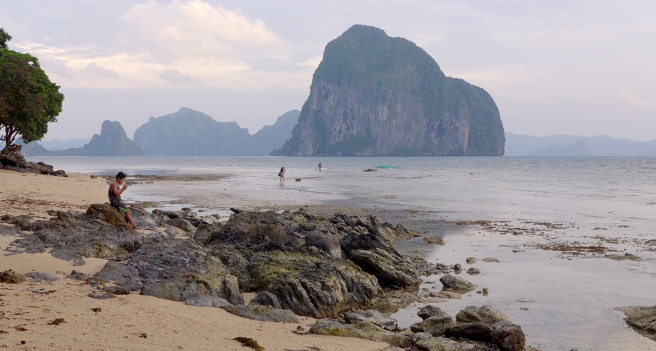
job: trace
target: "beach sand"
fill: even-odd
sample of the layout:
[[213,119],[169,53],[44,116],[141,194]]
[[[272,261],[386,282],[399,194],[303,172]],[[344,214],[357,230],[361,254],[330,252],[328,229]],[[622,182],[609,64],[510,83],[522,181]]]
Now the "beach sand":
[[[321,351],[338,350],[380,350],[386,348],[388,344],[358,339],[293,333],[300,326],[308,330],[314,319],[298,316],[300,324],[260,322],[239,317],[217,308],[187,306],[183,303],[133,294],[102,300],[87,297],[93,288],[83,282],[64,278],[73,270],[89,274],[99,271],[106,261],[98,259],[85,259],[86,265],[79,266],[54,258],[47,253],[7,255],[5,249],[17,237],[0,235],[0,271],[13,270],[22,274],[33,272],[49,273],[61,278],[53,283],[29,281],[21,284],[0,284],[0,349],[15,350],[251,350],[235,341],[234,337],[251,337],[267,350]],[[89,204],[107,202],[107,184],[105,179],[72,174],[67,178],[0,170],[0,216],[7,214],[16,215],[28,213],[36,217],[49,218],[47,210],[68,210],[85,211]]]

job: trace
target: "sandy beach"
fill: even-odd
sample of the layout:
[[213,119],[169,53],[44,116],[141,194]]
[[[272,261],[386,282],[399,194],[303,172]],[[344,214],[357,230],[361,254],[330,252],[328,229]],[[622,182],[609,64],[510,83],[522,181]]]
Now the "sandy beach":
[[[188,306],[182,303],[133,294],[102,300],[87,297],[93,288],[83,282],[66,278],[73,270],[91,275],[101,269],[106,261],[99,259],[85,259],[86,265],[74,266],[68,262],[54,258],[47,253],[10,255],[4,250],[17,237],[8,235],[0,235],[0,271],[12,270],[22,274],[36,272],[52,274],[60,279],[53,282],[37,282],[32,280],[19,284],[0,284],[0,349],[17,350],[249,350],[233,338],[238,337],[252,337],[266,350],[323,350],[380,350],[389,346],[385,343],[357,339],[293,333],[299,326],[308,329],[315,319],[298,316],[300,324],[260,322],[238,317],[218,308]],[[91,203],[103,203],[107,201],[107,185],[105,179],[73,174],[66,178],[0,170],[0,216],[7,214],[15,215],[30,214],[36,218],[49,218],[47,210],[84,211]]]

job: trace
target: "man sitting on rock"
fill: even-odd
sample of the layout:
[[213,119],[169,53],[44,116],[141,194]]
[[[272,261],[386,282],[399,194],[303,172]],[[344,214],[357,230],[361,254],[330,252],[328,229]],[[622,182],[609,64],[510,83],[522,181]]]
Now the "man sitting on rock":
[[[109,200],[110,204],[126,214],[127,220],[133,225],[134,229],[141,229],[137,227],[132,218],[131,214],[126,205],[121,198],[121,194],[127,189],[128,185],[123,183],[126,177],[126,176],[123,172],[119,172],[116,176],[116,181],[111,184],[108,191]],[[122,188],[119,187],[123,184]]]

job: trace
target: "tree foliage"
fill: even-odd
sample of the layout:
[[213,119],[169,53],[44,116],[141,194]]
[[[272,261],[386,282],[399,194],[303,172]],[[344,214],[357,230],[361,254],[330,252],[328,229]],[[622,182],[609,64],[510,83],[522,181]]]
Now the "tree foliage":
[[7,49],[7,42],[11,40],[13,38],[2,28],[0,28],[0,49]]
[[0,140],[4,140],[7,148],[15,141],[16,137],[20,135],[25,143],[41,139],[47,131],[48,123],[56,122],[56,118],[62,110],[64,95],[59,92],[59,86],[51,82],[47,75],[40,66],[37,58],[29,54],[14,51],[7,48],[6,42],[12,38],[4,30],[0,28],[0,130],[4,130],[4,135],[0,135]]

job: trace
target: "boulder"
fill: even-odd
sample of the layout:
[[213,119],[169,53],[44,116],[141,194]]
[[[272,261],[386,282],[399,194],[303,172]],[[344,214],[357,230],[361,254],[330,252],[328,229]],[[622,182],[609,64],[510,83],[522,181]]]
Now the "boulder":
[[2,272],[0,272],[0,283],[13,284],[18,284],[22,283],[26,281],[26,277],[21,274],[10,269],[11,270],[6,270]]
[[492,332],[491,328],[487,325],[483,323],[479,322],[474,322],[470,323],[467,323],[451,327],[445,330],[444,335],[451,338],[454,337],[459,338],[463,338],[471,340],[485,342],[487,343],[492,342]]
[[246,318],[259,321],[272,322],[299,323],[295,316],[290,310],[278,309],[269,306],[265,306],[257,304],[250,304],[248,305],[232,305],[222,306],[221,308],[233,314]]
[[399,255],[392,254],[385,250],[378,248],[368,250],[355,250],[350,253],[349,259],[365,271],[375,276],[382,287],[394,286],[399,287],[404,287],[413,286],[419,284],[421,280],[414,266],[410,261]]
[[491,350],[485,346],[473,343],[469,343],[465,341],[457,341],[442,337],[434,337],[432,338],[424,339],[416,341],[416,345],[420,350],[427,351],[486,351]]
[[341,312],[350,308],[365,308],[370,306],[374,297],[382,292],[376,278],[364,272],[351,262],[334,260],[327,257],[320,258],[302,253],[287,253],[278,251],[264,253],[253,257],[250,266],[250,270],[254,280],[254,285],[256,292],[266,290],[276,295],[280,302],[282,308],[291,309],[296,314],[321,318],[335,317]]
[[477,286],[461,278],[450,275],[445,275],[440,278],[440,281],[443,285],[443,290],[447,290],[463,292],[474,290]]
[[417,315],[424,320],[425,320],[430,317],[437,316],[448,316],[448,314],[440,308],[436,306],[432,305],[427,305],[423,307],[417,312]]
[[440,336],[444,335],[446,330],[455,326],[455,322],[451,316],[444,314],[430,317],[421,322],[413,324],[410,329],[414,332],[425,332],[429,333],[433,336]]
[[131,228],[126,218],[125,214],[115,207],[107,203],[103,204],[91,204],[87,210],[86,214],[91,217],[108,223],[112,225],[117,225],[124,226],[127,228]]
[[265,306],[270,306],[277,309],[281,309],[281,304],[277,297],[273,294],[267,291],[260,291],[248,304],[257,304]]
[[368,322],[387,330],[391,330],[396,329],[396,324],[397,320],[381,313],[375,310],[368,309],[370,310],[365,310],[345,312],[343,315],[345,321],[350,324],[355,324],[363,322]]
[[403,348],[411,346],[411,338],[405,335],[397,334],[383,329],[369,322],[360,322],[353,324],[340,323],[338,320],[328,319],[318,321],[312,325],[309,332],[313,334],[352,337],[375,341],[386,342],[394,346]]
[[185,301],[192,297],[203,296],[213,296],[223,298],[233,304],[243,304],[244,300],[240,292],[237,278],[229,273],[228,268],[217,258],[209,254],[191,240],[177,239],[170,239],[162,242],[149,243],[133,254],[128,263],[139,270],[139,275],[143,283],[141,294],[179,301]]
[[508,320],[508,316],[507,316],[502,312],[496,309],[489,305],[484,305],[480,307],[474,306],[469,306],[462,310],[456,314],[456,321],[460,323],[481,322],[487,324],[493,324],[502,321]]
[[503,351],[519,351],[524,349],[525,343],[525,335],[523,332],[521,327],[508,321],[502,321],[494,324],[492,327],[492,341]]
[[197,296],[187,299],[185,302],[186,305],[201,307],[212,307],[219,308],[233,305],[225,299],[213,296]]

